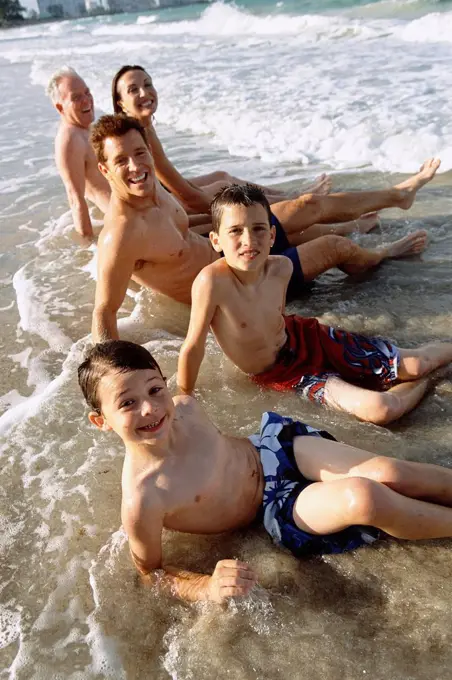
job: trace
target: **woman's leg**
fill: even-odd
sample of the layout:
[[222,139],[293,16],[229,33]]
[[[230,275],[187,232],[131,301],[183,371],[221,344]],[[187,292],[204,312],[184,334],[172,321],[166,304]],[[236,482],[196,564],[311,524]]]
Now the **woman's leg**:
[[322,224],[316,224],[309,227],[303,231],[298,233],[294,232],[286,235],[291,246],[297,246],[308,242],[325,235],[333,235],[346,236],[355,233],[363,234],[367,233],[379,225],[379,217],[377,212],[373,212],[362,216],[356,220],[337,224],[332,224],[328,225]]
[[[320,195],[327,195],[331,189],[332,183],[330,176],[322,174],[311,183],[300,188],[297,192],[291,191],[286,191],[279,188],[271,187],[258,184],[259,187],[264,191],[270,204],[278,203],[292,199],[296,196],[305,193]],[[224,171],[213,171],[215,172],[188,178],[191,183],[202,189],[213,199],[214,195],[225,186],[232,183],[242,185],[248,182],[236,177]]]

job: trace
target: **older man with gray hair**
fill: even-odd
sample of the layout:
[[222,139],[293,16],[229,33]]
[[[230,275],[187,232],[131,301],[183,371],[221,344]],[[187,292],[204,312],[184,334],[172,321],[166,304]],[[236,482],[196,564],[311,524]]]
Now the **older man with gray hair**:
[[71,67],[63,67],[53,74],[47,86],[47,93],[61,116],[61,120],[55,143],[55,153],[56,163],[67,193],[76,231],[88,241],[94,236],[86,198],[93,202],[104,214],[107,209],[110,196],[110,189],[108,183],[98,170],[97,162],[89,141],[89,127],[94,119],[94,104],[92,94],[83,79]]

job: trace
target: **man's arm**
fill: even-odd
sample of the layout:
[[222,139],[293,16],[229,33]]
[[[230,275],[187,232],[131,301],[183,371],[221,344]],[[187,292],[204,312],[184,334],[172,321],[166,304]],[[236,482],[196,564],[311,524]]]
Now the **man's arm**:
[[204,356],[206,340],[210,325],[216,309],[216,304],[214,292],[215,287],[212,273],[208,267],[198,274],[192,286],[192,303],[189,326],[186,339],[183,344],[179,355],[177,381],[178,387],[183,393],[191,394],[194,389],[202,361]]
[[112,339],[119,339],[117,324],[117,313],[123,302],[137,257],[130,239],[114,237],[109,234],[99,245],[98,254],[98,268],[94,310],[92,324],[92,339],[96,343]]
[[185,206],[198,213],[210,213],[210,200],[206,193],[201,189],[193,185],[182,176],[167,157],[154,129],[152,128],[148,133],[148,137],[154,159],[156,174],[160,182]]
[[210,214],[197,214],[195,215],[188,215],[189,227],[192,231],[201,235],[207,235],[212,229],[212,219]]
[[93,235],[93,231],[88,208],[85,198],[85,175],[86,145],[83,139],[77,133],[61,140],[56,153],[56,160],[59,171],[65,187],[74,222],[76,231],[86,238],[92,239]]
[[192,602],[202,600],[208,600],[220,603],[228,598],[248,595],[256,581],[255,575],[247,564],[236,560],[223,560],[218,562],[212,575],[191,572],[175,566],[162,564],[161,536],[163,528],[163,513],[161,508],[141,502],[128,509],[124,523],[124,527],[128,535],[131,556],[143,582],[147,585],[157,584],[165,591],[184,600]]

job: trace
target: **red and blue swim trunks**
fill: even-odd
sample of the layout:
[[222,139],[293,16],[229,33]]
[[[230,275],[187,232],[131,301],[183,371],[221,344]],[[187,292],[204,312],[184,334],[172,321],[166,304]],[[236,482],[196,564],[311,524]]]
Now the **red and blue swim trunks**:
[[397,373],[400,357],[398,348],[386,339],[366,336],[337,329],[321,324],[314,318],[308,318],[292,315],[285,318],[287,340],[279,351],[274,365],[265,372],[252,376],[253,381],[260,385],[272,388],[279,391],[293,390],[318,403],[325,404],[325,385],[328,378],[334,376],[356,385],[377,391],[386,391],[397,382]]

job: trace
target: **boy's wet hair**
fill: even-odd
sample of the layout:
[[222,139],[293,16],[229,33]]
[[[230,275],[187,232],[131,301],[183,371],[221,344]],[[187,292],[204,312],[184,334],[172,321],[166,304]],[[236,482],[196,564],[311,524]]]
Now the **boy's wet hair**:
[[126,373],[138,370],[152,369],[157,371],[162,375],[160,367],[148,350],[141,346],[132,342],[117,340],[112,340],[97,344],[88,352],[84,360],[78,368],[78,381],[86,401],[93,410],[99,413],[101,412],[101,405],[98,395],[98,386],[101,379],[109,373],[114,372]]
[[218,233],[220,226],[224,207],[229,206],[241,205],[247,207],[257,204],[261,205],[266,209],[270,226],[272,223],[272,215],[269,203],[263,191],[258,186],[248,183],[244,185],[231,184],[221,189],[215,196],[211,204],[212,229]]
[[117,114],[122,112],[122,109],[120,105],[120,97],[118,89],[118,83],[121,77],[126,73],[130,71],[138,70],[143,72],[147,74],[147,71],[142,66],[138,65],[123,65],[115,75],[112,81],[112,99],[114,112]]
[[139,121],[135,118],[128,116],[116,114],[114,115],[109,114],[100,117],[97,122],[92,125],[90,135],[90,142],[95,152],[98,162],[105,163],[106,159],[104,153],[104,141],[108,138],[122,137],[131,130],[136,130],[142,137],[148,148],[149,148],[147,137],[145,130]]

